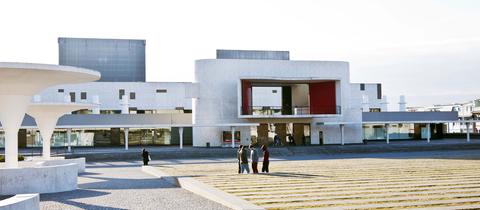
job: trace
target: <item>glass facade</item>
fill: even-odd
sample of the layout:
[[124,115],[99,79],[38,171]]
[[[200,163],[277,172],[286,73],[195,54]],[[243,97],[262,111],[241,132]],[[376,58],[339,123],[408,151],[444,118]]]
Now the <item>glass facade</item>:
[[[72,129],[71,134],[71,146],[76,147],[110,146],[120,146],[125,145],[125,130],[118,128],[99,128],[95,129]],[[129,128],[129,145],[133,146],[152,145],[156,145],[160,146],[165,145],[178,145],[180,141],[179,138],[178,128],[157,128],[153,129],[143,128]],[[19,133],[19,147],[33,148],[42,147],[43,142],[40,133],[37,129],[20,129],[24,131]],[[55,129],[51,141],[51,147],[68,147],[67,129]],[[192,145],[192,127],[185,127],[183,130],[184,145]],[[4,132],[0,129],[0,148],[4,148]],[[24,139],[23,144],[25,146],[22,146],[22,139]]]
[[[171,128],[145,129],[134,129],[130,128],[129,131],[128,145],[136,146],[145,145],[171,145],[176,144],[175,141],[172,141]],[[120,135],[120,144],[125,146],[125,131],[126,130],[122,129],[122,135]]]
[[[415,131],[414,124],[390,124],[389,131],[389,136],[390,140],[401,139],[414,139],[415,137]],[[386,138],[386,130],[384,125],[364,125],[363,128],[363,138],[366,140],[385,140]]]
[[145,40],[130,40],[108,39],[95,39],[73,38],[59,38],[59,64],[64,65],[80,67],[96,70],[101,73],[101,79],[98,81],[111,82],[145,82]]
[[5,146],[5,139],[4,132],[2,131],[0,131],[0,148],[4,148]]
[[[93,139],[94,133],[90,132],[86,132],[85,130],[72,130],[71,135],[71,146],[94,146],[93,142],[94,138]],[[67,136],[67,129],[56,129],[52,135],[51,144],[52,147],[66,147],[68,143]],[[27,141],[27,147],[42,147],[43,141],[39,131],[35,129],[27,129],[26,139]]]

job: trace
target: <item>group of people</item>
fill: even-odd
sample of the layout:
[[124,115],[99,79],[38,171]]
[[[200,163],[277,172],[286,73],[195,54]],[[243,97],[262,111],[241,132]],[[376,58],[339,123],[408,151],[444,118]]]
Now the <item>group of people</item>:
[[[258,167],[259,157],[258,152],[254,145],[249,145],[248,147],[243,145],[240,145],[238,151],[237,150],[238,167],[238,171],[239,175],[245,173],[243,172],[250,173],[249,164],[249,158],[251,161],[252,172],[255,174],[258,173]],[[263,159],[262,172],[267,173],[269,173],[269,152],[266,145],[261,145],[261,149],[263,153]]]

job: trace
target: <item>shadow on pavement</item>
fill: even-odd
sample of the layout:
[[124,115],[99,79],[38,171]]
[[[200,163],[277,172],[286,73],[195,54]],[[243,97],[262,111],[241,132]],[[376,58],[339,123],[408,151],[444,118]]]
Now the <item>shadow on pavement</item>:
[[100,180],[102,181],[87,183],[79,184],[77,187],[87,189],[121,189],[147,189],[168,188],[178,188],[161,179],[156,178],[142,179],[113,178],[97,176],[82,176],[82,177]]
[[111,194],[107,192],[103,192],[92,190],[78,189],[78,190],[66,192],[57,193],[41,194],[39,199],[43,202],[44,201],[51,201],[61,203],[68,205],[77,207],[83,209],[103,209],[107,210],[120,209],[118,208],[114,208],[103,206],[88,204],[77,201],[74,201],[74,199],[78,199],[95,197],[104,196],[109,194]]

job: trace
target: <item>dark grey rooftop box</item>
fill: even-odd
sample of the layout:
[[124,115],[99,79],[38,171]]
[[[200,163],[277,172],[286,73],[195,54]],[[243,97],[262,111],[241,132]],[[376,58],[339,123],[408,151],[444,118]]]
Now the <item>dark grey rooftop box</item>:
[[250,59],[269,60],[289,60],[289,51],[268,51],[246,50],[217,50],[216,53],[216,58],[219,59]]

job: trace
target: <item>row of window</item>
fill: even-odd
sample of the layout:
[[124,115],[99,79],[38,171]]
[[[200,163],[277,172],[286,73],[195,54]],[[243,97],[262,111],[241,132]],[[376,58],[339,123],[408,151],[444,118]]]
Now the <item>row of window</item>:
[[[70,97],[70,101],[72,102],[76,102],[76,94],[75,92],[71,92],[69,93]],[[80,95],[80,99],[83,100],[87,100],[87,92],[81,92]],[[125,90],[123,89],[119,89],[119,99],[123,99],[122,98],[125,94]],[[129,97],[131,100],[135,100],[136,98],[136,94],[135,92],[131,92],[129,93]],[[167,90],[165,89],[158,89],[157,88],[156,93],[167,93]],[[58,89],[59,94],[60,93],[64,93],[66,91],[63,89]]]
[[[377,84],[377,99],[382,99],[382,91],[381,84]],[[365,85],[366,84],[362,83],[360,85],[360,91],[365,91]]]

